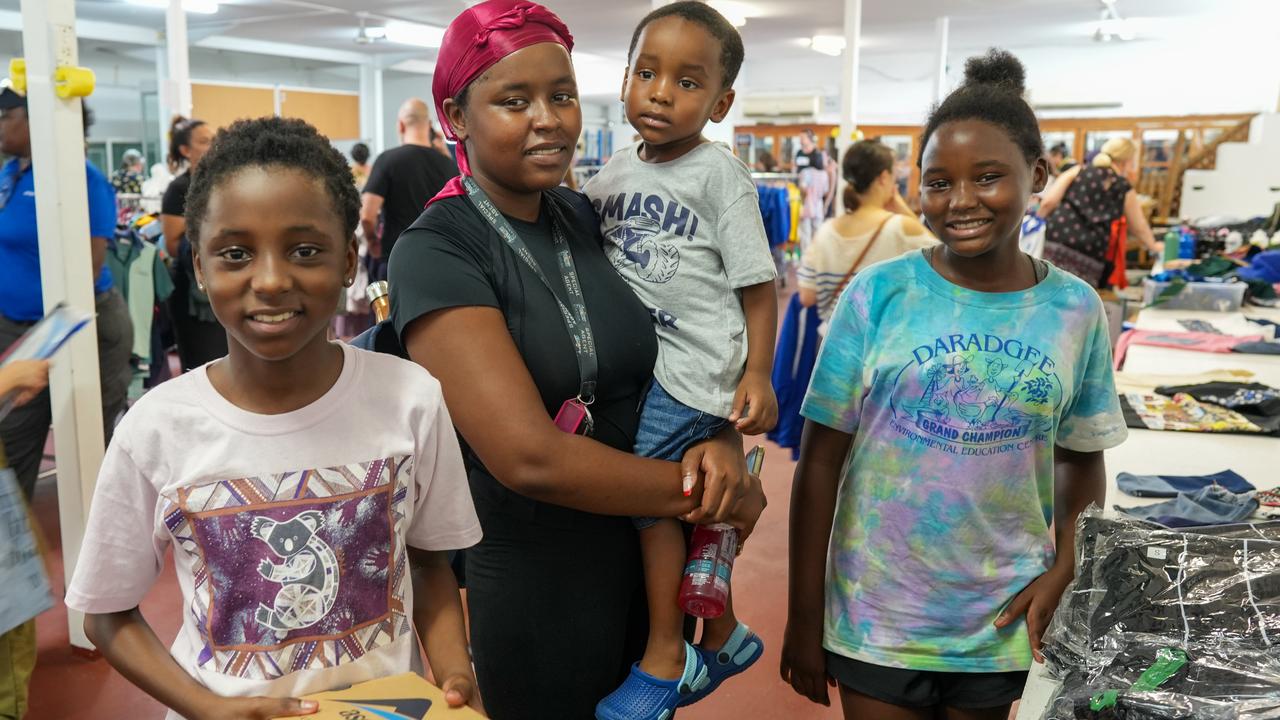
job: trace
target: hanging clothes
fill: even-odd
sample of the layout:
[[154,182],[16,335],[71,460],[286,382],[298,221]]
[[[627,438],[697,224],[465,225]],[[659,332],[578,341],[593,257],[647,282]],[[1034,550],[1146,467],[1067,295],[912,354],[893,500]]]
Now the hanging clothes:
[[800,411],[816,361],[820,341],[818,330],[820,323],[816,306],[805,307],[800,304],[798,294],[793,294],[785,311],[778,339],[771,379],[778,405],[779,420],[774,429],[767,434],[767,438],[782,447],[791,449],[792,460],[798,460],[800,442],[804,421]]
[[[143,380],[150,377],[155,343],[153,338],[157,304],[165,302],[173,291],[174,286],[157,245],[143,240],[132,230],[126,229],[118,232],[113,242],[108,245],[105,262],[125,299],[133,329],[133,344],[130,351],[133,374],[129,395],[133,400],[142,395]],[[162,356],[153,360],[164,362]]]

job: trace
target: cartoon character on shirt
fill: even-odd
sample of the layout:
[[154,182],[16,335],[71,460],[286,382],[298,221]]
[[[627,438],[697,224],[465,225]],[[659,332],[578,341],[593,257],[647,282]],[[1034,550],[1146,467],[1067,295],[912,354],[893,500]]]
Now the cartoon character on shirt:
[[676,275],[680,262],[680,253],[674,242],[667,238],[658,237],[662,227],[659,222],[646,215],[638,215],[627,218],[604,233],[606,238],[622,252],[613,255],[613,263],[620,271],[633,267],[636,274],[643,280],[653,283],[667,283]]
[[315,533],[322,523],[323,517],[319,511],[307,510],[283,522],[264,517],[254,517],[251,526],[251,534],[265,543],[282,561],[277,564],[266,558],[259,564],[258,572],[267,580],[282,584],[271,606],[260,603],[255,616],[257,623],[274,631],[278,639],[282,639],[291,631],[309,627],[325,617],[333,607],[339,587],[338,561],[333,549]]

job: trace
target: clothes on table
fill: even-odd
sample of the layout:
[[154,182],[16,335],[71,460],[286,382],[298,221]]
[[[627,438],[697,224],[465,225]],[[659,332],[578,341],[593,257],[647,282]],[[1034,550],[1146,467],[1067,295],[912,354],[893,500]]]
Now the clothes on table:
[[804,422],[800,412],[813,370],[820,342],[818,331],[820,320],[816,306],[805,307],[800,303],[798,294],[793,294],[784,313],[777,343],[771,379],[778,405],[778,423],[766,437],[780,446],[791,450],[792,460],[798,460],[800,443]]
[[1258,254],[1253,257],[1249,266],[1238,270],[1237,275],[1243,279],[1260,281],[1270,284],[1280,283],[1280,250],[1269,250]]
[[1232,352],[1254,354],[1260,354],[1275,355],[1280,354],[1280,342],[1270,341],[1249,341],[1240,343],[1232,348]]
[[1246,493],[1254,491],[1256,487],[1243,477],[1231,470],[1224,470],[1214,474],[1181,476],[1167,475],[1139,475],[1121,471],[1117,476],[1117,485],[1122,492],[1135,497],[1156,498],[1173,498],[1182,493],[1193,493],[1208,487],[1218,486],[1234,493]]
[[1178,319],[1178,324],[1188,331],[1193,332],[1221,335],[1225,334],[1216,327],[1207,321],[1196,319]]
[[1180,493],[1173,499],[1147,506],[1131,507],[1114,506],[1117,511],[1167,527],[1175,528],[1238,523],[1252,515],[1259,507],[1259,502],[1247,493],[1235,493],[1218,486],[1210,486],[1191,493]]
[[1116,387],[1119,392],[1155,393],[1158,387],[1167,386],[1192,385],[1213,382],[1248,382],[1256,376],[1252,371],[1240,369],[1215,369],[1200,373],[1188,374],[1141,373],[1130,371],[1116,371],[1115,376]]
[[1133,428],[1168,431],[1193,432],[1261,433],[1263,429],[1237,412],[1210,404],[1198,402],[1194,397],[1186,394],[1178,394],[1172,397],[1155,394],[1133,393],[1120,394],[1120,402],[1127,426]]
[[1133,329],[1121,335],[1115,349],[1115,368],[1121,370],[1129,345],[1144,345],[1205,352],[1224,353],[1232,352],[1236,346],[1246,342],[1264,340],[1262,335],[1234,336],[1195,332],[1172,332],[1151,330]]
[[1259,383],[1211,382],[1191,385],[1157,387],[1156,392],[1161,395],[1172,396],[1182,393],[1189,395],[1200,402],[1213,404],[1236,412],[1265,432],[1272,433],[1280,431],[1280,390]]

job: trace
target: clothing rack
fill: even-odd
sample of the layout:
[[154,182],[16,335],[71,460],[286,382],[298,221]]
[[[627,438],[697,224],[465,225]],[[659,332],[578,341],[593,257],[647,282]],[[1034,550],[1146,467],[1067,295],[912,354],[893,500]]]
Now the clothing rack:
[[798,180],[799,176],[797,173],[769,172],[759,172],[753,171],[751,174],[752,180],[758,182],[785,181],[794,182]]
[[129,210],[140,210],[149,213],[156,213],[160,211],[162,198],[158,196],[145,195],[136,193],[117,193],[116,197],[118,209],[122,212]]

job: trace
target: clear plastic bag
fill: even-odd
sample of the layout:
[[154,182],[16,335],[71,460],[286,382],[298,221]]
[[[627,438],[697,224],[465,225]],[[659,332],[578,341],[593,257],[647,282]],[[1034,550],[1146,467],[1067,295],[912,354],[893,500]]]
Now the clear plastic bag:
[[[1048,720],[1064,718],[1182,718],[1231,719],[1280,718],[1280,522],[1197,528],[1193,531],[1176,531],[1126,517],[1106,517],[1094,506],[1081,515],[1077,528],[1077,574],[1067,589],[1043,640],[1049,671],[1063,685],[1044,716]],[[1138,680],[1155,664],[1161,651],[1177,653],[1186,662],[1152,687],[1142,687]],[[1098,702],[1108,691],[1112,702]]]

